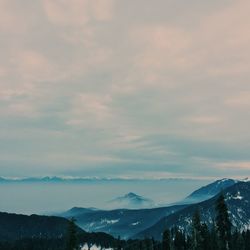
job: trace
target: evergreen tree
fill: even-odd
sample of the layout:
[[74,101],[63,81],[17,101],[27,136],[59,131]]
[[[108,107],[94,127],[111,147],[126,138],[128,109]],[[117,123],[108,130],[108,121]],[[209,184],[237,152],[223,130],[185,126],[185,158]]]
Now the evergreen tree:
[[77,243],[76,230],[75,219],[73,218],[72,217],[69,221],[67,234],[66,249],[67,250],[76,250],[77,248]]
[[218,241],[219,239],[218,245],[220,250],[226,250],[230,249],[231,231],[231,223],[229,217],[227,205],[226,205],[224,196],[222,193],[217,200],[216,203],[216,212],[217,210],[216,224],[218,236]]
[[201,232],[200,230],[201,236],[201,246],[202,250],[208,250],[212,249],[210,247],[210,233],[208,227],[205,223],[202,223],[201,226]]
[[194,213],[192,221],[192,250],[202,250],[202,244],[201,227],[200,214],[198,210]]
[[216,228],[215,222],[214,221],[210,231],[210,248],[211,250],[216,249],[218,249],[218,238]]
[[187,235],[186,238],[186,248],[187,250],[191,250],[192,248],[192,237],[189,235]]
[[185,248],[185,236],[183,232],[176,228],[175,230],[174,245],[174,249],[177,250],[184,250]]
[[245,248],[244,239],[241,233],[237,230],[234,230],[236,231],[232,234],[231,239],[231,249],[236,250],[243,250]]
[[250,230],[246,230],[248,231],[242,233],[242,235],[244,242],[244,250],[250,250]]
[[172,249],[170,247],[171,243],[170,232],[167,228],[167,230],[165,230],[163,234],[162,245],[162,250],[168,250]]

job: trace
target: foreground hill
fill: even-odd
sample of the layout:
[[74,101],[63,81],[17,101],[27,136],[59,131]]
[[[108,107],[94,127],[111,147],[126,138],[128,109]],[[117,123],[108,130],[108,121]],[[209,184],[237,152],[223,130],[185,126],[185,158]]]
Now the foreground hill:
[[[163,231],[168,228],[171,228],[175,226],[189,232],[192,221],[192,217],[194,213],[198,208],[201,214],[201,220],[211,226],[216,216],[215,209],[215,203],[218,197],[218,195],[208,200],[188,206],[185,208],[161,219],[161,220],[151,227],[133,236],[135,238],[153,237],[156,239],[161,239]],[[239,230],[245,230],[250,228],[250,182],[239,182],[228,188],[224,190],[225,199],[228,207],[231,220],[233,225]]]
[[60,215],[64,217],[69,218],[73,215],[76,220],[77,225],[83,229],[89,232],[105,232],[110,234],[116,237],[120,236],[123,238],[128,238],[137,233],[153,225],[163,217],[174,213],[179,210],[184,208],[186,206],[180,205],[176,206],[164,207],[160,208],[148,209],[130,210],[126,209],[120,209],[107,211],[103,210],[97,210],[81,208],[74,208]]
[[[66,239],[69,222],[67,219],[59,217],[53,216],[43,216],[33,215],[29,216],[25,215],[13,214],[0,212],[0,249],[10,249],[6,246],[15,246],[13,249],[17,249],[16,245],[28,245],[30,246],[37,245],[36,249],[40,249],[38,246],[41,246],[41,249],[59,249],[64,249],[65,239]],[[90,244],[95,244],[105,246],[112,246],[116,244],[117,240],[110,235],[103,233],[88,233],[78,227],[76,227],[78,242],[79,240],[79,244],[89,243]],[[46,248],[47,245],[53,248]],[[25,247],[23,248],[20,247],[20,249],[26,249]]]
[[[32,216],[4,213],[0,212],[0,240],[13,240],[25,238],[32,238],[36,237],[45,238],[57,238],[62,237],[66,233],[68,225],[68,220],[63,218],[52,216],[46,216],[30,215]],[[78,229],[80,231],[84,231],[79,228]]]

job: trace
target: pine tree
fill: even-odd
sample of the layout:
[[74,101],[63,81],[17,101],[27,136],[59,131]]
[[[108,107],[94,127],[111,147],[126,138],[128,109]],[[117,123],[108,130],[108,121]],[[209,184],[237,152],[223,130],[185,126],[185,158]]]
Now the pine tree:
[[201,227],[200,214],[198,210],[194,213],[192,221],[192,250],[202,250],[202,244]]
[[224,196],[222,193],[217,200],[216,203],[216,212],[217,210],[216,224],[219,242],[218,241],[219,249],[222,250],[228,250],[230,249],[231,231],[231,223],[229,217],[227,205],[226,205]]
[[185,236],[183,232],[176,228],[175,231],[174,244],[174,249],[177,250],[181,250],[185,249]]
[[76,250],[77,248],[77,243],[76,230],[75,219],[73,218],[72,217],[69,221],[67,234],[66,249],[67,250]]
[[210,234],[207,224],[203,223],[201,225],[201,232],[200,230],[201,236],[201,246],[202,250],[209,250],[210,248]]
[[246,230],[248,231],[242,233],[242,235],[244,242],[244,248],[245,246],[244,250],[250,250],[250,230]]
[[167,230],[165,230],[163,234],[162,245],[162,250],[170,250],[171,240],[170,236],[170,232],[167,228]]
[[236,250],[243,250],[245,248],[245,244],[243,236],[238,230],[234,230],[236,231],[232,234],[231,239],[232,239],[231,242],[231,249]]

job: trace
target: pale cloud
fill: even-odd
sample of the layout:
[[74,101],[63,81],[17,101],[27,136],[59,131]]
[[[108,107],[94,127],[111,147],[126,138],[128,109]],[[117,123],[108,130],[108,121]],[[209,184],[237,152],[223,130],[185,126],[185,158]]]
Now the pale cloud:
[[88,8],[89,1],[87,0],[75,0],[68,2],[70,1],[64,0],[57,0],[53,1],[45,0],[43,1],[45,10],[49,20],[54,24],[68,27],[66,26],[83,26],[89,21]]
[[38,51],[21,51],[21,53],[15,55],[12,59],[12,64],[16,65],[16,69],[18,74],[20,75],[26,80],[31,79],[29,80],[37,81],[50,80],[54,78],[53,74],[55,73],[54,67],[56,66],[52,65],[51,61],[42,54],[37,52]]
[[99,21],[108,21],[112,19],[113,14],[113,10],[114,0],[71,0],[73,1],[59,0],[51,1],[47,0],[43,0],[44,8],[49,19],[53,24],[67,27],[72,26],[73,28],[78,27],[83,27],[89,22],[94,20]]
[[114,9],[115,1],[113,0],[93,0],[89,2],[92,8],[93,14],[96,20],[101,21],[110,21],[112,18],[114,14]]
[[0,108],[0,113],[2,116],[11,117],[20,117],[32,118],[39,115],[39,114],[35,108],[33,107],[31,103],[19,102],[21,103],[12,103],[7,106],[8,107]]
[[146,25],[133,28],[130,35],[131,39],[131,43],[135,44],[137,53],[134,58],[133,64],[136,72],[141,73],[142,78],[137,81],[144,85],[163,85],[170,86],[174,84],[169,76],[173,75],[171,72],[184,71],[190,67],[192,63],[191,59],[192,58],[186,55],[190,45],[190,35],[180,28],[176,27],[166,26],[159,24],[157,25]]
[[201,24],[201,30],[196,34],[201,36],[197,38],[197,48],[201,55],[201,63],[207,64],[207,68],[210,73],[217,76],[222,75],[235,76],[239,76],[248,72],[250,51],[248,45],[250,41],[249,31],[249,17],[247,9],[250,7],[249,2],[243,0],[241,1],[233,2],[225,8],[216,10],[208,16],[204,18],[204,20]]
[[111,119],[112,115],[110,104],[112,100],[109,95],[103,96],[92,94],[83,94],[85,93],[77,95],[75,98],[72,104],[72,108],[70,112],[70,115],[71,119],[67,121],[68,126],[69,125],[81,126],[100,127],[105,126],[106,123]]
[[232,162],[226,162],[215,164],[218,165],[216,166],[225,170],[233,169],[240,170],[249,170],[250,172],[250,160],[249,162],[236,161]]
[[244,91],[246,92],[240,92],[236,95],[230,97],[225,100],[226,105],[230,106],[231,107],[245,108],[249,109],[250,105],[250,92],[248,91]]
[[196,124],[200,124],[204,125],[208,124],[206,125],[216,124],[220,122],[221,122],[222,118],[221,117],[211,116],[194,116],[192,117],[188,117],[184,119],[184,121]]
[[[225,162],[228,157],[230,161],[249,162],[249,93],[250,41],[249,28],[250,18],[248,12],[249,4],[246,0],[234,1],[183,2],[159,0],[155,1],[75,0],[45,0],[20,2],[3,0],[0,4],[1,55],[0,62],[0,105],[1,127],[7,136],[13,133],[24,141],[21,147],[16,138],[1,135],[3,148],[14,148],[7,165],[18,165],[17,155],[22,166],[13,168],[20,172],[25,163],[27,154],[27,172],[32,171],[32,164],[44,165],[40,171],[46,173],[50,172],[49,161],[53,162],[53,169],[58,172],[65,161],[70,165],[73,171],[84,172],[85,166],[91,163],[93,169],[102,167],[119,174],[133,173],[137,167],[139,172],[151,175],[155,171],[167,176],[175,176],[202,175],[205,169],[208,175],[224,175],[228,167],[215,164]],[[235,171],[228,165],[229,174],[235,175]],[[245,174],[249,167],[238,167]],[[39,157],[39,150],[43,151],[43,155]],[[238,166],[249,166],[243,162]],[[69,160],[64,159],[63,155],[67,155]],[[46,162],[42,159],[49,156]],[[56,135],[50,132],[56,130]]]
[[14,1],[2,0],[0,3],[0,28],[1,32],[13,34],[20,34],[28,29],[29,26],[27,22],[26,23],[27,18],[23,13],[18,7],[18,5],[16,5]]

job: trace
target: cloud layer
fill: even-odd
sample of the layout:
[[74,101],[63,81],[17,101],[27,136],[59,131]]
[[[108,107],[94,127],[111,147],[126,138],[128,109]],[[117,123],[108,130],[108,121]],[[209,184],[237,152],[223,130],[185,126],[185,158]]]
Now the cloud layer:
[[0,5],[0,52],[0,157],[1,175],[54,175],[147,176],[153,173],[157,176],[200,177],[205,176],[239,176],[250,175],[250,137],[249,133],[250,113],[250,67],[249,2],[244,0],[234,1],[210,1],[206,3],[192,0],[187,3],[167,0],[148,1],[142,0],[131,1],[105,0],[57,0],[53,1],[43,0],[33,1],[1,0]]

